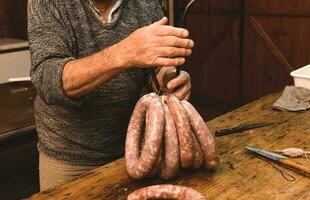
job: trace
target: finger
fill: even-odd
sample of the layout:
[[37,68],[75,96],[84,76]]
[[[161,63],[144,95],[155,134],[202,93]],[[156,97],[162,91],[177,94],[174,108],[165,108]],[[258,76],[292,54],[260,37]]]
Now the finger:
[[158,48],[159,53],[161,56],[162,57],[183,57],[188,56],[192,54],[192,50],[190,49],[181,48],[169,47],[161,47],[163,48]]
[[168,18],[167,17],[163,17],[162,19],[154,23],[154,25],[167,25],[168,23]]
[[183,72],[181,72],[181,74],[175,78],[170,81],[167,85],[167,87],[169,90],[173,90],[186,84],[189,80],[189,76],[186,72],[186,74]]
[[192,49],[194,46],[194,41],[190,39],[186,39],[173,36],[167,36],[165,37],[158,37],[158,39],[157,41],[160,46],[171,47],[176,47]]
[[166,25],[162,25],[155,28],[157,29],[154,30],[154,34],[160,36],[173,36],[181,38],[188,38],[189,36],[189,31],[185,29],[181,28],[178,28]]
[[174,95],[180,99],[180,100],[184,100],[188,94],[190,94],[191,87],[186,86],[188,85],[183,85],[185,86],[179,88],[178,90],[174,92]]
[[170,69],[166,71],[163,77],[164,82],[165,86],[166,87],[167,87],[167,83],[171,81],[172,80],[177,77],[176,68],[174,66],[170,66],[166,68]]
[[163,66],[165,67],[170,66],[174,66],[183,65],[185,62],[185,58],[180,57],[176,58],[169,58],[159,57],[154,61],[153,65],[156,66]]
[[190,90],[189,92],[184,99],[184,100],[189,101],[190,100],[191,92]]

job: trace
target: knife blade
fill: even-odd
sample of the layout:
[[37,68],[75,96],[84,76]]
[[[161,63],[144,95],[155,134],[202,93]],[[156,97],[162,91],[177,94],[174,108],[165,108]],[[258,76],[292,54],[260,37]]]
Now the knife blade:
[[235,133],[239,133],[244,131],[259,128],[269,126],[275,124],[272,122],[263,122],[261,123],[257,123],[245,125],[243,125],[236,127],[220,130],[219,130],[215,132],[215,136],[220,137],[218,136],[223,136]]
[[253,152],[262,156],[270,159],[274,161],[279,161],[281,159],[288,159],[287,157],[274,153],[270,152],[260,149],[252,147],[248,147],[250,146],[244,148],[247,150]]

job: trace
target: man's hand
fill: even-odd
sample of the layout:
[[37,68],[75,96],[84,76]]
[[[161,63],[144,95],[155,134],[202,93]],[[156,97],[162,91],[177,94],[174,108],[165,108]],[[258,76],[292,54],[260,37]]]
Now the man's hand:
[[[186,61],[184,57],[191,54],[194,44],[192,40],[188,39],[189,33],[187,30],[173,27],[167,25],[167,18],[163,18],[163,19],[149,26],[137,30],[128,37],[120,42],[101,51],[93,55],[71,61],[66,64],[64,68],[62,77],[63,87],[66,93],[70,98],[77,99],[111,79],[123,70],[132,67],[139,67],[143,68],[163,66],[175,66],[183,64]],[[172,82],[173,85],[177,84],[181,86],[184,78],[184,71],[182,74],[177,80]],[[184,96],[182,90],[178,89],[179,92],[175,93],[180,97]]]
[[192,40],[188,39],[189,35],[188,31],[184,29],[172,27],[167,25],[168,21],[167,18],[163,18],[163,19],[157,22],[146,27],[141,28],[137,30],[125,39],[116,45],[118,52],[119,58],[124,60],[124,66],[129,67],[136,67],[147,68],[159,66],[176,66],[184,64],[185,60],[184,56],[185,57],[191,55],[194,44]]
[[181,100],[189,100],[191,92],[191,83],[190,76],[187,72],[183,71],[181,71],[180,75],[176,77],[176,68],[174,67],[164,67],[162,68],[161,68],[157,76],[161,84],[164,91],[164,92],[168,93],[173,94],[179,98]]

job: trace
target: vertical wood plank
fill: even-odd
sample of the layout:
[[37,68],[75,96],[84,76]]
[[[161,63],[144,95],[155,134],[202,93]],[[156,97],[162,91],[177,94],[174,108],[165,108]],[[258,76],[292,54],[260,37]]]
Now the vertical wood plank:
[[291,1],[287,0],[275,0],[271,1],[261,0],[257,1],[249,0],[245,0],[246,17],[245,20],[245,48],[245,52],[243,84],[244,98],[248,102],[261,97],[269,93],[283,90],[284,86],[293,84],[290,72],[295,69],[303,66],[309,63],[310,57],[310,48],[309,46],[310,40],[308,36],[310,33],[310,15],[305,15],[307,9],[310,14],[310,1],[300,0]]

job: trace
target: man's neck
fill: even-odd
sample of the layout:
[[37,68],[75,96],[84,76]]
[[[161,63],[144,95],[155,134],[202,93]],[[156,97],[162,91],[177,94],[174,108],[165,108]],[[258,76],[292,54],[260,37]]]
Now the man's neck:
[[96,7],[98,9],[102,10],[106,10],[111,9],[111,8],[113,5],[115,1],[116,0],[91,0]]
[[114,4],[115,0],[91,0],[94,5],[100,12],[100,13],[104,20],[107,20],[109,14]]

